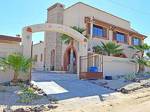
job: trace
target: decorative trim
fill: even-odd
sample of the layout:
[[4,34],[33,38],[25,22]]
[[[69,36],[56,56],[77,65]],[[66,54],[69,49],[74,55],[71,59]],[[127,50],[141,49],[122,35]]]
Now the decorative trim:
[[28,27],[27,27],[26,31],[29,32],[33,33],[32,32],[32,28]]
[[[93,19],[94,23],[95,24],[100,25],[106,27],[110,30],[114,30],[128,34],[133,34],[138,36],[139,37],[143,40],[144,40],[146,36],[139,33],[138,32],[134,32],[130,30],[122,28],[118,26],[112,25],[114,24],[107,23],[103,21],[95,19]],[[86,24],[90,22],[90,17],[85,17],[85,22]]]

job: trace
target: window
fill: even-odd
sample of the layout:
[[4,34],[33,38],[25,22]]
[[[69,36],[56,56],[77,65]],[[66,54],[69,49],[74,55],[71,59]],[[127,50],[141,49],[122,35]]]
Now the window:
[[106,33],[108,31],[104,28],[100,26],[93,25],[93,36],[96,37],[106,37]]
[[141,40],[139,38],[135,37],[133,37],[132,40],[132,45],[140,45],[141,44]]
[[127,38],[125,34],[119,32],[115,32],[114,34],[114,38],[117,42],[126,43],[127,43]]

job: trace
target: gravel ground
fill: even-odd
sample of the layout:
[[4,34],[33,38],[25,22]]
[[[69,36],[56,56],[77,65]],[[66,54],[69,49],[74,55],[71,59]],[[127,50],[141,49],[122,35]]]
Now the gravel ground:
[[6,86],[5,85],[5,90],[1,91],[0,92],[0,112],[2,112],[2,108],[6,108],[7,106],[11,106],[11,108],[16,109],[16,108],[25,107],[23,108],[28,107],[42,105],[47,105],[49,104],[49,100],[45,97],[43,97],[40,99],[36,100],[31,103],[27,104],[23,103],[18,103],[17,101],[19,98],[17,94],[19,89],[19,87],[15,86],[17,87],[10,86],[12,87]]

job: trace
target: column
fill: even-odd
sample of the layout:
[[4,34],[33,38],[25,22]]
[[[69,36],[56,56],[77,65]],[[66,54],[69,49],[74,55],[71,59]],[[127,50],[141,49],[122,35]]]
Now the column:
[[31,58],[31,54],[32,40],[32,32],[30,32],[26,31],[26,27],[24,30],[23,28],[22,35],[22,52],[25,57]]
[[113,41],[113,31],[110,29],[108,32],[108,37],[110,41]]

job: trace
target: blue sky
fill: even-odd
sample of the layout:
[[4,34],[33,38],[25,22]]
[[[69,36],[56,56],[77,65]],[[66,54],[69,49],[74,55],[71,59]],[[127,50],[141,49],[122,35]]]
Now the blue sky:
[[[103,10],[120,17],[125,19],[131,22],[131,27],[132,27],[141,33],[146,35],[149,37],[144,41],[149,44],[150,44],[150,12],[149,8],[150,4],[150,0],[1,0],[0,5],[0,35],[4,34],[9,35],[15,36],[17,34],[21,34],[21,28],[25,26],[34,24],[43,23],[46,21],[47,8],[57,2],[59,2],[65,4],[65,8],[77,2],[83,2],[90,5]],[[35,34],[34,33],[33,41],[37,42],[42,39],[43,39],[43,34],[39,33]]]

